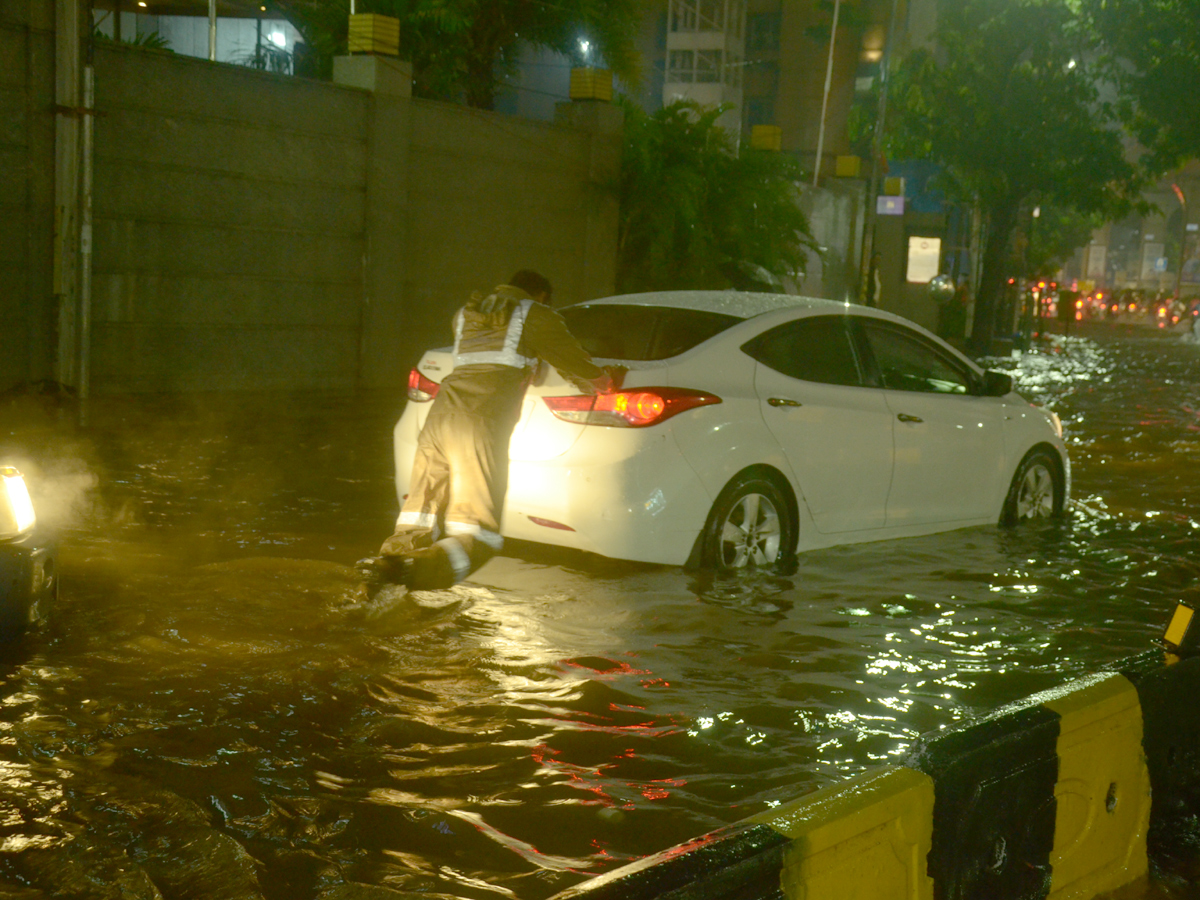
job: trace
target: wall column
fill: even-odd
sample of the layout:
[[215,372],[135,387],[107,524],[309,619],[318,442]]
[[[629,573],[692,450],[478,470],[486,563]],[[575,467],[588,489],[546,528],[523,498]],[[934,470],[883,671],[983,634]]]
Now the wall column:
[[624,115],[619,108],[607,102],[585,100],[557,104],[555,122],[589,134],[587,162],[588,207],[586,211],[586,232],[579,299],[592,299],[612,294],[615,288],[619,213],[619,200],[615,188],[619,178],[624,136]]
[[58,111],[55,118],[53,292],[56,303],[57,332],[54,350],[54,379],[63,384],[79,387],[79,349],[78,316],[79,309],[80,201],[82,98],[82,34],[85,27],[84,12],[79,0],[57,0],[55,8],[55,103]]
[[360,316],[358,383],[360,387],[394,387],[407,383],[406,340],[408,253],[408,212],[409,150],[411,135],[411,64],[390,57],[374,55],[354,55],[334,59],[334,83],[371,91],[374,97],[368,116],[366,190],[364,225],[363,295]]

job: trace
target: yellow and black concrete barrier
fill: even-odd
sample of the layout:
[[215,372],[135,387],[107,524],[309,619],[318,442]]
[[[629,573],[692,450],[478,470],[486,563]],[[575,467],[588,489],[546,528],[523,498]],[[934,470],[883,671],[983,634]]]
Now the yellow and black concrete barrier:
[[1188,852],[1187,839],[1200,810],[1200,658],[1181,659],[1154,650],[1104,671],[1023,700],[988,717],[920,739],[899,765],[866,773],[608,873],[556,896],[555,900],[778,900],[1059,900],[1092,898],[1144,877],[1150,855],[1169,857]]

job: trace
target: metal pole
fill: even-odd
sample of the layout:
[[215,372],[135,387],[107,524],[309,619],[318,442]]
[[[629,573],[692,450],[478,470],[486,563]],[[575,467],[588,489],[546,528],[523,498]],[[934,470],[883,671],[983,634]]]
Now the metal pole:
[[1188,215],[1185,195],[1178,185],[1173,183],[1171,186],[1181,204],[1181,239],[1178,264],[1175,279],[1173,294],[1174,300],[1179,301],[1183,268],[1186,256],[1187,244],[1187,223]]
[[216,0],[208,0],[208,18],[209,22],[208,35],[208,59],[214,63],[216,60],[217,21],[216,4]]
[[838,23],[840,8],[840,0],[835,0],[825,81],[824,86],[822,107],[813,177],[813,186],[817,187],[822,158],[826,116],[828,101],[830,92]]
[[867,296],[870,261],[874,253],[874,234],[877,215],[877,195],[879,187],[879,167],[887,105],[888,79],[891,49],[893,45],[897,13],[898,0],[892,0],[888,31],[880,62],[880,94],[876,121],[872,139],[872,157],[871,174],[864,218],[863,246],[860,261],[860,300]]
[[86,401],[90,394],[90,365],[92,296],[93,229],[94,83],[94,66],[89,62],[84,71],[83,122],[82,128],[81,219],[80,255],[81,261],[79,335],[79,394],[81,401]]

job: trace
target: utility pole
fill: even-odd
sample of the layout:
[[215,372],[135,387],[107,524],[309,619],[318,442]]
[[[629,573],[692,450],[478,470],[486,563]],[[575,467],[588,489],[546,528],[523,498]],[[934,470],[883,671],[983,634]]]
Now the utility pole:
[[216,62],[217,21],[216,4],[216,0],[208,0],[208,59],[212,62]]
[[879,101],[871,147],[872,151],[871,174],[867,196],[865,201],[863,245],[860,257],[859,300],[864,300],[868,295],[869,288],[868,281],[871,259],[874,253],[874,237],[877,215],[877,207],[884,128],[887,109],[890,57],[894,42],[898,0],[892,0],[888,29],[880,63],[880,84]]
[[827,67],[824,85],[822,106],[813,176],[813,187],[817,187],[819,174],[822,160],[827,108],[831,85],[836,42],[836,37],[840,8],[840,0],[835,0],[830,39]]
[[1179,260],[1175,277],[1173,296],[1177,302],[1180,298],[1181,281],[1183,269],[1186,257],[1187,243],[1187,224],[1188,216],[1186,198],[1180,187],[1173,182],[1171,186],[1181,205],[1181,219]]

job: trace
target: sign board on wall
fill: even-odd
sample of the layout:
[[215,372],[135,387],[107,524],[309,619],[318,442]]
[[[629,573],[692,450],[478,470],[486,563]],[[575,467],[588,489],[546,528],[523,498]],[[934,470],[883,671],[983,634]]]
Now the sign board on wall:
[[1100,244],[1092,244],[1088,246],[1086,277],[1090,279],[1103,279],[1106,268],[1106,253],[1107,249],[1106,245]]
[[940,261],[941,239],[934,237],[918,237],[909,237],[907,269],[906,280],[911,283],[927,283],[939,273]]

